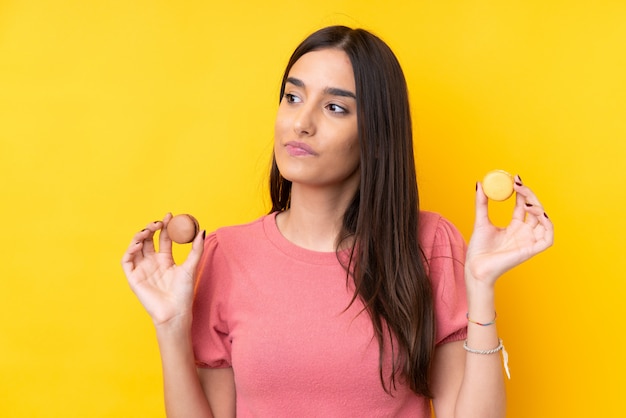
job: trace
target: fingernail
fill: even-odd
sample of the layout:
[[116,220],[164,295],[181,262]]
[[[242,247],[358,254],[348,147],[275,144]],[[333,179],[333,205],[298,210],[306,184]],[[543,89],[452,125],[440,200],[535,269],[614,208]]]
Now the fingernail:
[[549,219],[548,215],[546,215],[548,214],[544,212],[544,214],[545,218]]
[[478,186],[478,182],[476,182],[475,185],[475,189],[477,192]]
[[156,224],[160,222],[161,221],[156,220],[158,221],[155,221],[152,223]]
[[138,241],[134,244],[136,245],[140,244],[140,241]]
[[525,206],[527,207],[531,207],[534,205],[530,203],[525,203]]
[[206,231],[204,230],[202,234],[203,240],[206,238]]
[[517,182],[516,180],[515,184],[518,186],[522,186],[522,183],[521,182]]
[[520,183],[522,182],[522,180],[520,176],[519,175],[518,173],[517,177]]
[[143,232],[148,230],[149,229],[145,228],[140,231],[141,232]]

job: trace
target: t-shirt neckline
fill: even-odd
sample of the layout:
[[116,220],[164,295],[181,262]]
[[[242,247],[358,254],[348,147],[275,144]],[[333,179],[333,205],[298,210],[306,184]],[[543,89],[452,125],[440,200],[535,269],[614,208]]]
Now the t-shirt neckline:
[[[288,240],[279,230],[276,221],[276,217],[279,212],[273,212],[263,218],[263,224],[265,233],[270,242],[282,252],[290,257],[306,263],[313,264],[331,265],[339,263],[336,252],[321,252],[308,249],[299,246]],[[347,254],[348,250],[340,252]]]

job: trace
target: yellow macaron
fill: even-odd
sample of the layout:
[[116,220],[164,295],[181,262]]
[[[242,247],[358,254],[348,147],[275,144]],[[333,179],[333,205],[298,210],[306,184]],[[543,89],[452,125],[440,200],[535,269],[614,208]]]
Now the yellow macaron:
[[502,170],[492,170],[485,175],[482,184],[483,191],[488,198],[495,201],[503,201],[509,198],[513,194],[514,188],[513,189],[514,180],[513,176],[507,172]]

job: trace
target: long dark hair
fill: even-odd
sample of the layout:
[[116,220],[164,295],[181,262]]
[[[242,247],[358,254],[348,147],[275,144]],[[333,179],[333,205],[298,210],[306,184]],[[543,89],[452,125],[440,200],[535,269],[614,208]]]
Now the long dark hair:
[[[344,215],[342,239],[353,238],[351,258],[343,265],[354,281],[355,291],[351,304],[358,298],[363,302],[372,322],[379,349],[379,374],[384,390],[390,393],[400,375],[415,393],[430,397],[430,370],[435,342],[434,312],[431,285],[426,273],[425,262],[418,241],[419,203],[412,140],[412,129],[407,87],[402,70],[394,54],[384,42],[368,31],[340,26],[333,26],[319,30],[308,37],[296,48],[284,72],[280,94],[281,100],[290,69],[301,56],[315,50],[334,48],[345,51],[352,64],[356,85],[358,132],[360,148],[360,185]],[[291,182],[281,177],[274,157],[270,175],[270,191],[273,211],[285,211],[290,205]],[[392,368],[388,374],[382,369],[385,350],[391,352]]]

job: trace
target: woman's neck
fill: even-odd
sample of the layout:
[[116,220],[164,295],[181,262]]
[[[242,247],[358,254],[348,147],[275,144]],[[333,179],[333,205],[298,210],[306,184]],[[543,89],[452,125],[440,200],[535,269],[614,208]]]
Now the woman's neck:
[[354,193],[340,192],[336,193],[308,188],[293,184],[291,192],[290,208],[277,216],[277,226],[284,237],[296,245],[310,250],[324,252],[331,252],[336,250],[338,239],[343,230],[343,221],[344,215]]

